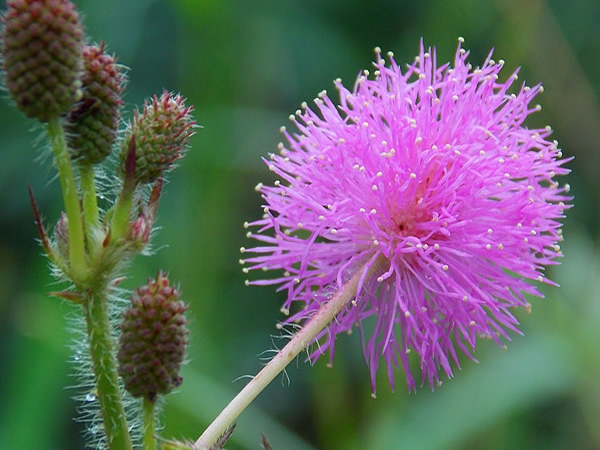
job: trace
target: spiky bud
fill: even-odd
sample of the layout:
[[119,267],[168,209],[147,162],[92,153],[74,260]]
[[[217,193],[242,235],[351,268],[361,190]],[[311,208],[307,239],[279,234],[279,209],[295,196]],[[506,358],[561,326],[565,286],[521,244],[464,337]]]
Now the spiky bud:
[[191,114],[194,107],[185,105],[185,99],[180,95],[171,94],[165,91],[160,98],[154,97],[149,101],[145,102],[142,111],[134,111],[134,121],[129,125],[127,134],[121,146],[121,170],[124,174],[124,164],[131,140],[135,138],[136,158],[136,183],[152,183],[174,167],[174,162],[183,157],[196,127],[196,123]]
[[73,105],[67,116],[67,129],[69,133],[69,145],[73,158],[84,164],[95,164],[103,161],[110,153],[117,134],[121,107],[123,103],[121,96],[123,92],[125,83],[125,75],[121,69],[116,63],[116,58],[106,53],[103,44],[99,45],[85,46],[83,52],[84,70],[81,78],[83,95],[81,100]]
[[82,66],[82,52],[84,33],[75,5],[70,0],[10,0],[6,3],[8,8],[2,18],[3,28],[1,37],[3,60],[2,67],[5,73],[6,86],[17,107],[29,117],[47,121],[66,112],[79,97],[81,84],[79,79]]
[[135,290],[131,299],[131,306],[123,313],[120,328],[122,332],[119,342],[118,358],[119,364],[119,374],[123,378],[125,389],[135,397],[143,397],[151,401],[155,401],[157,394],[165,394],[181,384],[182,378],[178,373],[184,358],[188,331],[186,327],[187,322],[184,314],[187,308],[179,299],[180,291],[171,285],[165,273],[159,272],[154,280],[149,278],[147,284]]

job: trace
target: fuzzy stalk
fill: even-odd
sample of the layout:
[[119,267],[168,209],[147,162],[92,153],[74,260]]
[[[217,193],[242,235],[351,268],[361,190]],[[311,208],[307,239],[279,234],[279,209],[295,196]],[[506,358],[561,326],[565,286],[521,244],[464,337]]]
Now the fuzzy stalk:
[[70,266],[69,271],[76,284],[84,281],[87,274],[87,264],[84,240],[84,234],[81,211],[74,174],[62,124],[60,118],[53,118],[48,121],[47,125],[47,129],[61,185],[65,209],[69,225],[69,258]]
[[88,246],[90,253],[94,252],[92,233],[99,223],[99,214],[96,191],[95,184],[95,176],[93,166],[91,163],[84,163],[79,166],[80,179],[81,183],[82,199],[85,228]]
[[143,446],[144,450],[156,450],[156,441],[155,418],[155,403],[147,398],[143,398]]
[[111,224],[111,238],[114,242],[118,242],[122,238],[126,237],[129,232],[129,223],[131,212],[133,195],[136,185],[135,177],[136,163],[136,151],[135,134],[134,137],[130,142],[125,161],[125,174],[122,189],[118,200],[115,206]]
[[84,306],[90,345],[90,353],[93,364],[98,398],[99,399],[107,441],[110,450],[131,450],[132,446],[126,421],[121,391],[119,386],[116,360],[113,350],[114,346],[111,333],[108,310],[108,305],[104,286],[102,288],[90,290],[86,297]]
[[205,450],[211,448],[243,411],[270,383],[280,373],[303,351],[310,345],[320,332],[324,330],[334,319],[339,312],[351,301],[356,297],[359,286],[379,267],[382,256],[375,261],[369,267],[365,266],[357,271],[328,302],[321,307],[315,314],[293,337],[288,343],[238,394],[222,411],[197,440],[194,445],[194,449]]
[[133,189],[129,189],[126,184],[115,207],[112,218],[111,229],[111,239],[113,242],[117,242],[121,239],[126,237],[129,231],[129,224],[133,201]]

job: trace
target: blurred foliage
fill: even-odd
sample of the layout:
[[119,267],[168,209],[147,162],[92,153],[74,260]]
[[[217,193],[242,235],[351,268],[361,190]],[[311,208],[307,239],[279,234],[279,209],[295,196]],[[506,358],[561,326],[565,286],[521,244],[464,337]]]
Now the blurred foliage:
[[[176,0],[96,1],[78,0],[89,35],[96,41],[103,40],[131,70],[126,102],[130,109],[148,96],[166,89],[182,92],[196,107],[196,119],[204,126],[194,139],[194,146],[165,189],[158,223],[163,227],[154,242],[159,251],[154,257],[138,260],[127,283],[131,288],[162,268],[180,282],[192,321],[192,343],[182,387],[168,398],[164,416],[164,437],[195,438],[246,381],[237,377],[257,373],[268,354],[262,352],[283,345],[275,328],[282,298],[270,288],[245,288],[238,262],[238,248],[247,244],[242,223],[260,215],[261,200],[252,187],[271,178],[260,158],[275,150],[288,115],[323,89],[331,89],[336,76],[350,84],[362,68],[369,68],[375,45],[395,52],[397,61],[413,61],[421,38],[427,46],[436,44],[440,61],[452,59],[458,36],[462,35],[476,65],[494,46],[496,58],[506,59],[505,76],[521,65],[520,79],[532,85],[543,81],[546,91],[539,99],[545,109],[532,120],[532,126],[551,124],[573,171],[568,180],[576,199],[565,225],[564,262],[550,273],[563,287],[544,289],[547,299],[533,299],[533,314],[520,316],[525,336],[515,336],[506,353],[492,343],[480,342],[476,355],[481,364],[464,359],[461,370],[432,394],[427,387],[410,396],[402,385],[392,394],[382,376],[377,399],[371,399],[370,386],[357,335],[340,338],[334,369],[326,369],[324,360],[311,367],[299,360],[241,416],[229,449],[259,449],[263,431],[275,449],[538,449],[600,449],[600,346],[600,226],[600,3],[596,0],[395,1],[379,0]],[[26,188],[31,184],[49,225],[58,220],[61,198],[48,159],[36,163],[44,153],[35,128],[4,101],[0,105],[0,375],[0,449],[82,449],[81,425],[73,421],[78,406],[70,397],[73,380],[64,315],[74,313],[70,307],[45,294],[55,288],[37,244]]]

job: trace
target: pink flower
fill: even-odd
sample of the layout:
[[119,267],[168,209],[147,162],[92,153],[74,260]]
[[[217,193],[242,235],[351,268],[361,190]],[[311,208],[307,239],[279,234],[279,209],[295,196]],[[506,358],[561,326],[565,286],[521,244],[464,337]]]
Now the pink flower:
[[403,73],[390,53],[387,66],[378,49],[372,78],[365,70],[350,91],[338,79],[335,84],[341,98],[338,106],[322,91],[311,110],[305,103],[292,119],[300,132],[292,134],[282,128],[288,143],[266,162],[279,179],[273,186],[257,186],[266,203],[263,218],[247,225],[259,228],[249,236],[261,242],[260,246],[243,250],[248,254],[246,270],[283,270],[281,276],[250,282],[259,285],[277,285],[288,293],[282,311],[294,311],[285,323],[307,319],[358,271],[365,273],[353,303],[345,307],[320,338],[309,358],[313,361],[328,350],[333,362],[336,336],[359,326],[374,391],[380,360],[385,361],[392,389],[395,368],[402,364],[409,389],[416,389],[409,365],[409,352],[417,353],[421,371],[421,383],[439,384],[440,368],[449,377],[453,377],[453,365],[460,367],[457,349],[473,359],[477,336],[491,338],[503,347],[510,331],[519,332],[512,310],[517,307],[531,308],[524,294],[543,296],[530,281],[553,284],[543,272],[562,255],[558,243],[562,240],[560,219],[565,215],[568,185],[560,187],[554,177],[568,173],[556,142],[549,141],[550,128],[528,129],[523,121],[540,107],[530,105],[542,86],[510,88],[517,79],[516,71],[504,83],[497,80],[504,63],[492,61],[491,52],[480,69],[472,67],[460,40],[453,65],[437,66],[435,49],[424,50],[422,43],[419,56]]

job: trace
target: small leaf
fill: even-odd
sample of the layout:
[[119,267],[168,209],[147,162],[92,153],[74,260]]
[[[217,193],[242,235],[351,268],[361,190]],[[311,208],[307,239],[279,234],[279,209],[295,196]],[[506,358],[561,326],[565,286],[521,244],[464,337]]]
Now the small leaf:
[[218,450],[223,449],[225,444],[232,434],[236,426],[235,422],[234,424],[229,427],[226,431],[211,448],[210,450]]
[[272,446],[271,446],[264,433],[261,433],[262,445],[264,450],[273,450]]

